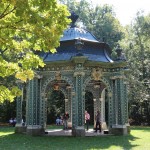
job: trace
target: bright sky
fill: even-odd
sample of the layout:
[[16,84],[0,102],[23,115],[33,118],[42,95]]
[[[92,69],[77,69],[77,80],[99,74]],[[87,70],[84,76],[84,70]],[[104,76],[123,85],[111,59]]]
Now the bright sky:
[[135,16],[138,10],[143,10],[145,15],[148,15],[146,14],[150,13],[150,0],[88,0],[90,3],[90,1],[94,4],[101,4],[99,5],[107,4],[112,5],[114,6],[114,10],[116,14],[116,17],[121,21],[119,22],[123,25],[130,24],[131,21]]

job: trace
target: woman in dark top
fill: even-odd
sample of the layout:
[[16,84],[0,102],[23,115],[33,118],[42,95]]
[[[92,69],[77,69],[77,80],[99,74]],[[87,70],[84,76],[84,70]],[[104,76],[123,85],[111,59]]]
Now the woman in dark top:
[[97,111],[97,113],[95,117],[96,123],[96,128],[95,132],[97,132],[99,126],[99,132],[101,132],[101,124],[100,111]]

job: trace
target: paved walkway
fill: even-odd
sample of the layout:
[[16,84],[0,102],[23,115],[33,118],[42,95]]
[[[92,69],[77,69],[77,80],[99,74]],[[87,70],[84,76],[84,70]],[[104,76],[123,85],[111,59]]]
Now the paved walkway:
[[[72,136],[72,130],[68,130],[58,129],[49,129],[45,130],[45,135],[48,136]],[[96,134],[93,129],[88,129],[90,130],[86,131],[85,136],[107,136],[111,134],[104,134],[104,131],[102,131],[102,133],[97,132]]]

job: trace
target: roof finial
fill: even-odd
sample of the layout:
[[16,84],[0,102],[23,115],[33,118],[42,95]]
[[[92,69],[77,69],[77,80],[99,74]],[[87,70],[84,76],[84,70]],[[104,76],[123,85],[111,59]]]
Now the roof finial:
[[69,20],[70,18],[72,20],[71,25],[71,27],[75,27],[76,26],[75,23],[79,17],[73,10],[71,13],[71,16],[69,16]]

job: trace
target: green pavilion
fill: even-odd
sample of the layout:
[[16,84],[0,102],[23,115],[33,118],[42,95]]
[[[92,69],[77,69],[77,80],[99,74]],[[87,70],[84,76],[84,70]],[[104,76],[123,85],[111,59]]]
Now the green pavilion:
[[[91,103],[93,104],[91,118],[93,118],[99,109],[101,116],[101,120],[102,130],[108,130],[109,134],[120,135],[124,135],[128,134],[129,129],[128,118],[128,103],[126,82],[126,78],[127,68],[126,70],[127,63],[121,52],[121,49],[118,49],[118,57],[115,61],[110,58],[111,50],[108,44],[104,42],[99,41],[88,31],[84,29],[77,27],[75,23],[77,19],[77,15],[71,15],[72,23],[68,29],[64,31],[64,33],[60,41],[60,45],[57,49],[57,52],[53,54],[51,53],[43,53],[45,52],[39,54],[43,59],[46,64],[44,68],[40,68],[36,70],[36,74],[33,80],[29,81],[26,86],[22,86],[20,82],[20,87],[25,95],[22,96],[17,98],[17,123],[15,129],[16,132],[25,132],[31,135],[42,135],[45,133],[47,122],[47,118],[48,98],[50,91],[56,90],[60,90],[64,95],[65,99],[64,100],[65,112],[67,111],[70,116],[68,123],[71,129],[72,136],[85,136],[86,131],[85,128],[85,106],[87,105],[85,99],[86,92],[90,92],[93,98]],[[24,96],[26,97],[26,122],[25,126],[22,126],[22,101]],[[93,120],[93,128],[95,123],[94,118]]]

